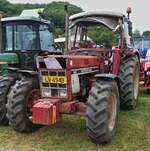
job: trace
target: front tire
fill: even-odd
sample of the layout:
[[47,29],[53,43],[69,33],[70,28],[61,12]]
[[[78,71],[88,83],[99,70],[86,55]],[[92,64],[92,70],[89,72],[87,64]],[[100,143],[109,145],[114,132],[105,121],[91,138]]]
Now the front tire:
[[[148,80],[146,82],[146,86],[150,86],[150,77],[148,77]],[[150,94],[150,89],[148,89],[150,88],[146,89],[146,92],[149,96]]]
[[89,98],[87,104],[87,133],[92,142],[98,144],[110,142],[115,134],[116,134],[118,120],[119,110],[119,96],[118,87],[115,81],[106,81],[108,82],[102,81],[97,81],[93,86],[90,92]]
[[[32,112],[31,110],[33,101],[38,99],[39,97],[39,95],[36,96],[37,92],[33,95],[34,90],[38,90],[39,88],[36,80],[32,78],[23,78],[22,80],[18,81],[16,81],[16,83],[12,88],[8,96],[7,111],[7,116],[9,120],[9,124],[15,131],[19,132],[23,132],[27,133],[35,131],[39,126],[32,123]],[[30,106],[29,108],[29,104],[31,104]],[[34,95],[33,96],[33,97],[30,96]]]
[[0,123],[3,124],[8,124],[8,118],[6,116],[7,111],[6,107],[7,99],[7,95],[9,91],[11,86],[15,83],[16,79],[14,77],[8,76],[1,76],[0,81]]

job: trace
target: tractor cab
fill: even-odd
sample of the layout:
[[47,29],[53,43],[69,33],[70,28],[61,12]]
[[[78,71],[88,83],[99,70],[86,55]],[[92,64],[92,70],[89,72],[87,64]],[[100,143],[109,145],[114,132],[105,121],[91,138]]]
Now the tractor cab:
[[[102,70],[105,72],[111,72],[111,69],[114,70],[113,73],[117,73],[116,67],[118,64],[117,58],[114,57],[118,57],[119,55],[120,54],[114,56],[114,52],[115,53],[119,53],[122,48],[122,50],[127,48],[130,52],[131,47],[132,49],[133,47],[132,32],[131,33],[132,28],[132,24],[129,19],[124,15],[120,13],[106,12],[84,12],[74,15],[69,18],[68,47],[68,52],[69,54],[91,56],[97,56],[104,63],[101,63],[105,66]],[[116,45],[114,46],[109,46],[108,48],[102,43],[98,45],[96,45],[92,42],[88,40],[88,36],[90,36],[90,33],[97,29],[101,30],[105,29],[113,34],[116,39],[115,43],[111,42]],[[106,39],[107,38],[105,37],[110,38],[105,35],[107,34],[103,34],[102,38]],[[115,66],[113,68],[112,65],[112,61]]]
[[35,62],[35,57],[39,54],[41,54],[45,52],[54,52],[53,43],[54,45],[53,32],[53,24],[49,21],[42,19],[40,15],[38,15],[39,8],[35,10],[24,10],[21,14],[20,16],[3,18],[1,20],[1,25],[2,31],[1,35],[2,39],[1,48],[0,59],[0,63],[4,69],[7,65],[10,67],[20,68],[21,69],[32,70],[36,67],[34,66]]

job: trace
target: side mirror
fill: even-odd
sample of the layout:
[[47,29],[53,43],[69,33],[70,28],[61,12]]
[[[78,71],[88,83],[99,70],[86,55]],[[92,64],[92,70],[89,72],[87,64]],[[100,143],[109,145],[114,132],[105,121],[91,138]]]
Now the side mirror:
[[55,31],[55,27],[54,23],[50,23],[48,29],[50,32],[54,32]]

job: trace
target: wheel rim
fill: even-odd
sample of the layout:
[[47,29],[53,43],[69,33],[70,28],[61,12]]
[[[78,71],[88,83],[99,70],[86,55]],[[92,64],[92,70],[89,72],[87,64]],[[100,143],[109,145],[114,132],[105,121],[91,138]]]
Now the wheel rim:
[[134,81],[133,85],[134,91],[133,89],[134,93],[134,99],[136,100],[138,96],[139,88],[139,76],[138,65],[135,70],[134,77]]
[[35,89],[33,90],[28,94],[27,99],[27,113],[28,119],[32,121],[32,108],[36,101],[37,100],[40,98],[40,90],[39,89]]
[[113,129],[114,129],[116,121],[117,111],[117,98],[115,94],[112,94],[108,103],[107,109],[108,113],[108,127],[111,132]]

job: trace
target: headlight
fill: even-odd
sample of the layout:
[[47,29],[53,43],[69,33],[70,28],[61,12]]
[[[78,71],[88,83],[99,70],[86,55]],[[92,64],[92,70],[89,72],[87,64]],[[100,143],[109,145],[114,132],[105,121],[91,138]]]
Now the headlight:
[[43,89],[42,92],[42,96],[47,97],[51,97],[51,91],[47,89]]
[[59,90],[59,96],[62,97],[67,97],[67,90]]

